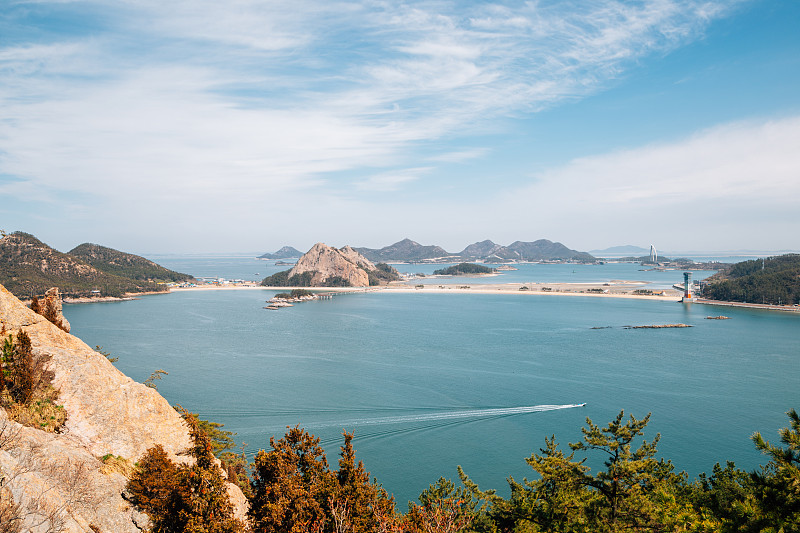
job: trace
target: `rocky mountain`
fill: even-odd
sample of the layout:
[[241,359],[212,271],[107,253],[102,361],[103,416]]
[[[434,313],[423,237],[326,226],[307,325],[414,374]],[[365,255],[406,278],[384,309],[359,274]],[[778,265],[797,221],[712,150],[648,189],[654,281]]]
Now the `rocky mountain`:
[[480,242],[474,243],[468,246],[457,255],[469,259],[480,259],[492,262],[503,262],[515,260],[523,260],[522,256],[517,251],[511,250],[505,246],[499,245],[490,240],[485,240]]
[[354,249],[372,262],[389,262],[393,261],[408,262],[414,262],[418,261],[445,257],[453,255],[442,248],[438,246],[425,246],[407,238],[398,242],[380,249],[360,248]]
[[90,243],[84,243],[69,251],[68,255],[84,261],[100,271],[134,280],[173,282],[178,282],[192,279],[192,276],[170,270],[152,261],[140,256],[123,252],[110,248]]
[[277,251],[273,253],[266,253],[258,257],[258,259],[278,259],[297,258],[303,255],[300,251],[290,246],[284,246]]
[[154,282],[139,280],[105,272],[77,257],[57,251],[28,233],[15,232],[0,239],[0,283],[17,296],[26,298],[42,294],[51,287],[58,287],[64,296],[122,296],[126,293],[151,292],[165,292],[167,288]]
[[489,240],[482,241],[467,246],[459,255],[465,259],[480,260],[492,262],[560,260],[594,261],[594,257],[587,253],[570,249],[560,243],[543,239],[531,242],[516,241],[508,246],[499,245]]
[[570,249],[560,243],[542,239],[531,242],[517,241],[508,246],[499,245],[490,240],[473,243],[457,254],[450,253],[438,246],[424,246],[409,239],[404,239],[394,244],[380,249],[360,248],[354,249],[373,262],[396,262],[459,262],[465,259],[499,263],[515,261],[567,260],[586,261],[595,261],[594,257],[587,253]]
[[[0,503],[18,505],[14,510],[21,518],[20,531],[62,531],[70,533],[103,532],[138,533],[147,526],[147,517],[137,511],[122,497],[127,480],[121,472],[109,467],[108,458],[133,464],[153,445],[160,444],[174,461],[187,462],[187,457],[182,453],[192,445],[184,420],[156,390],[135,382],[117,369],[104,356],[28,308],[5,288],[0,285],[0,330],[4,336],[24,330],[30,337],[34,355],[49,358],[48,367],[53,374],[52,384],[60,392],[56,401],[66,412],[66,421],[59,434],[21,425],[12,420],[4,409],[0,409],[0,467],[2,471],[3,487]],[[239,516],[244,516],[246,502],[238,487],[226,484]]]
[[317,286],[342,286],[363,287],[377,284],[399,278],[397,271],[387,265],[375,265],[365,257],[348,245],[338,250],[323,243],[317,243],[299,259],[292,269],[272,275],[261,282],[263,286],[298,286],[302,287]]
[[559,242],[553,242],[546,239],[541,239],[531,242],[516,241],[507,247],[510,251],[517,252],[523,259],[532,261],[551,260],[595,261],[595,257],[590,254],[570,249]]

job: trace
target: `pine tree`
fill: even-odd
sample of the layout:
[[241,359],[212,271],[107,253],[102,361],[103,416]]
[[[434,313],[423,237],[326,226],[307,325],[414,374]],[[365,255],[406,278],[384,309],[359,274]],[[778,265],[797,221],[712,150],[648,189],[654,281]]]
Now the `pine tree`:
[[195,459],[194,464],[177,466],[170,460],[160,445],[150,448],[140,462],[137,471],[128,483],[127,488],[133,503],[151,517],[153,533],[242,533],[243,525],[233,518],[233,508],[228,497],[225,481],[213,455],[211,441],[200,428],[194,416],[184,413],[194,446],[187,452]]
[[[342,513],[334,513],[334,505],[340,509],[347,508],[347,526],[355,533],[375,531],[379,525],[379,517],[384,517],[394,514],[394,501],[379,484],[370,481],[370,474],[365,470],[362,461],[355,461],[355,451],[352,444],[353,434],[344,432],[344,443],[341,448],[338,471],[336,477],[338,484],[329,503],[331,515]],[[337,517],[332,516],[335,523]]]
[[637,449],[632,448],[634,441],[640,438],[650,419],[650,414],[640,420],[630,415],[628,420],[623,424],[624,413],[622,410],[617,417],[604,428],[600,428],[587,418],[588,428],[581,428],[584,435],[583,441],[569,444],[573,451],[598,451],[606,456],[605,463],[606,470],[598,472],[595,476],[587,476],[585,483],[601,496],[591,501],[588,512],[599,531],[617,531],[629,529],[659,529],[652,497],[661,484],[677,481],[673,476],[671,463],[656,460],[657,444],[660,438],[660,433],[650,442],[643,440]]
[[252,491],[249,514],[254,532],[295,533],[305,533],[313,530],[322,531],[327,518],[326,507],[336,481],[335,476],[331,473],[323,450],[319,445],[319,439],[297,426],[288,430],[284,437],[277,441],[270,439],[271,451],[260,450],[255,459],[251,485]]
[[794,408],[787,412],[790,420],[790,426],[779,431],[781,441],[786,447],[775,446],[766,441],[758,431],[751,437],[758,449],[771,458],[770,464],[766,472],[755,476],[757,491],[756,495],[761,513],[760,518],[757,522],[762,529],[790,533],[800,532],[800,416]]

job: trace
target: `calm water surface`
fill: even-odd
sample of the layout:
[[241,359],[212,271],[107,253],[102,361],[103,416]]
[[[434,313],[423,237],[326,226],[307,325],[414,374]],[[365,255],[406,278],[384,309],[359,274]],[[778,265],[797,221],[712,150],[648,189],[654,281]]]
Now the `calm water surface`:
[[[402,294],[379,293],[347,295],[275,311],[261,308],[274,291],[188,292],[150,296],[129,302],[64,306],[74,333],[92,346],[100,345],[121,359],[115,365],[139,382],[159,368],[170,372],[158,385],[163,396],[235,431],[250,453],[267,446],[270,435],[281,436],[287,425],[299,424],[320,437],[334,464],[342,429],[356,431],[355,449],[367,468],[403,505],[440,476],[454,478],[459,464],[484,488],[506,489],[505,477],[532,475],[523,459],[543,446],[545,437],[554,433],[562,444],[577,441],[586,416],[604,425],[622,409],[640,417],[651,411],[650,437],[661,431],[661,454],[692,475],[709,470],[716,461],[735,460],[740,467],[752,468],[764,462],[748,439],[755,430],[777,441],[776,429],[786,425],[785,410],[800,406],[800,315],[626,299],[534,295]],[[689,323],[694,328],[626,331],[622,325]],[[587,407],[544,410],[547,405],[566,406],[587,402]],[[706,314],[731,316],[732,320],[704,320]]]

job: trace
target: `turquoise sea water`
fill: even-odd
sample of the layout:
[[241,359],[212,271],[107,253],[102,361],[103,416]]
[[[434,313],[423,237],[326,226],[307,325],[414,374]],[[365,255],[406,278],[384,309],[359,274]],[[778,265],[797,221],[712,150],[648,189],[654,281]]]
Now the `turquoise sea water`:
[[[267,446],[270,435],[281,436],[287,425],[299,424],[320,437],[334,465],[342,428],[355,431],[355,446],[367,469],[403,504],[441,476],[454,478],[459,464],[484,488],[506,489],[505,477],[532,475],[523,459],[544,445],[544,438],[554,433],[563,446],[578,439],[586,416],[603,425],[623,409],[640,417],[651,411],[650,437],[661,431],[660,453],[693,476],[729,459],[748,470],[763,462],[748,438],[756,430],[777,441],[777,429],[786,425],[785,410],[800,407],[800,315],[642,300],[540,295],[401,294],[379,293],[345,295],[275,311],[263,310],[264,301],[276,291],[198,291],[149,296],[130,302],[64,306],[75,334],[92,346],[100,345],[120,358],[116,366],[139,382],[161,367],[170,374],[158,383],[159,391],[168,399],[236,431],[250,453]],[[622,325],[689,323],[694,328],[626,331]],[[731,320],[704,320],[705,315],[729,315]],[[585,403],[586,407],[545,408]],[[566,276],[574,265],[561,265]]]

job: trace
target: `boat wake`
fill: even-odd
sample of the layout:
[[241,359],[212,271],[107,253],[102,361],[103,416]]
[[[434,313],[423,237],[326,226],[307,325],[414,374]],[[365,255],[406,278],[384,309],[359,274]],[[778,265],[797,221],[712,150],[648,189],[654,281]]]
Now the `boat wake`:
[[475,409],[403,415],[367,418],[360,418],[322,424],[316,427],[355,427],[375,425],[403,424],[464,419],[477,419],[498,417],[581,407],[585,404],[564,404],[562,405],[542,405],[502,408]]
[[[396,436],[433,430],[480,421],[533,413],[569,409],[582,407],[587,404],[572,404],[550,405],[541,405],[501,408],[461,409],[389,416],[344,419],[307,424],[305,428],[318,435],[320,430],[323,435],[319,442],[324,448],[341,442],[340,430],[357,431],[358,441],[390,438]],[[249,448],[246,452],[249,457],[254,455],[258,449]],[[382,426],[369,430],[368,426]],[[330,432],[334,428],[336,432]]]

